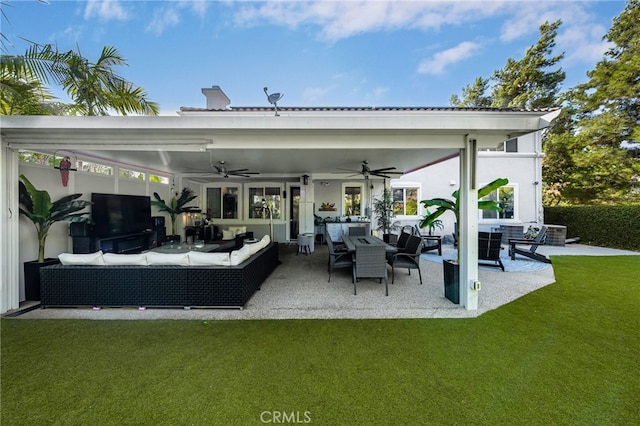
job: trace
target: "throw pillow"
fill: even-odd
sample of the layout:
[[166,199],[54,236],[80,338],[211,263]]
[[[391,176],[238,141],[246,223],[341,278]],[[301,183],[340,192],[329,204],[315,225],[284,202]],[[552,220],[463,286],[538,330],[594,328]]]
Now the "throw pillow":
[[123,254],[107,253],[103,255],[104,263],[107,265],[147,265],[147,261],[146,254]]
[[193,251],[188,252],[189,257],[189,261],[190,265],[203,265],[226,266],[230,266],[230,258],[229,253],[205,253]]
[[221,238],[224,240],[231,240],[235,238],[235,234],[232,231],[228,230],[222,230],[223,237]]
[[62,265],[104,265],[105,263],[103,259],[103,251],[99,251],[94,253],[84,254],[61,253],[58,257]]
[[271,241],[270,235],[269,234],[265,234],[262,238],[262,239],[260,240],[265,241],[265,246],[269,244]]
[[246,226],[239,226],[231,227],[231,226],[227,228],[233,232],[234,236],[241,234],[245,234],[246,232]]
[[148,265],[166,265],[189,266],[189,260],[188,253],[169,253],[171,254],[164,253],[148,252],[146,255]]

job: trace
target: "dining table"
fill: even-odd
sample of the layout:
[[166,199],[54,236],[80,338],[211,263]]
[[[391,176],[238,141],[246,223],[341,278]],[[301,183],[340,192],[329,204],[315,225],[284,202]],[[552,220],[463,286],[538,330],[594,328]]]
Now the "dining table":
[[397,248],[394,246],[386,243],[380,239],[376,237],[368,235],[363,236],[351,235],[342,235],[342,240],[345,245],[348,252],[355,253],[358,246],[367,245],[384,246],[387,254],[392,254],[397,252]]

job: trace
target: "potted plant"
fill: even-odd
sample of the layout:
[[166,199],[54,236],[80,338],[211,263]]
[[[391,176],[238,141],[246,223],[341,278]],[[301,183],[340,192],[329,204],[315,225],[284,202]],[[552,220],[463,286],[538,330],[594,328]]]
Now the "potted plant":
[[[458,236],[459,212],[459,191],[457,190],[452,193],[453,199],[436,198],[420,201],[427,211],[420,224],[420,228],[435,226],[441,216],[449,211],[453,212],[456,220],[454,238]],[[456,260],[443,260],[445,292],[445,296],[454,303],[459,303],[459,245]],[[482,200],[482,198],[488,195],[492,192],[505,185],[509,182],[507,178],[498,178],[478,190],[478,209],[482,210],[501,211],[500,203],[495,200]],[[429,207],[437,207],[433,212],[429,212]]]
[[[179,215],[183,213],[200,212],[199,206],[184,206],[197,197],[191,189],[185,186],[180,194],[176,192],[168,204],[161,198],[157,192],[154,192],[153,195],[156,200],[152,200],[151,204],[159,208],[159,211],[166,211],[170,216],[172,234],[166,238],[169,240],[174,240],[176,236],[176,220]],[[180,240],[179,235],[176,239]]]
[[392,221],[394,216],[393,207],[393,203],[391,190],[385,188],[382,195],[382,198],[373,200],[373,214],[376,216],[377,230],[383,232],[383,240],[388,243],[390,242],[390,232],[398,229],[397,222]]
[[38,260],[24,263],[25,284],[25,295],[27,300],[40,300],[40,267],[58,263],[58,259],[53,258],[45,259],[45,244],[51,226],[58,221],[83,222],[92,223],[91,218],[84,216],[88,212],[79,212],[91,205],[91,201],[77,200],[82,194],[66,195],[53,203],[48,191],[36,189],[25,176],[21,174],[19,185],[19,194],[20,214],[32,221],[36,230],[38,241]]

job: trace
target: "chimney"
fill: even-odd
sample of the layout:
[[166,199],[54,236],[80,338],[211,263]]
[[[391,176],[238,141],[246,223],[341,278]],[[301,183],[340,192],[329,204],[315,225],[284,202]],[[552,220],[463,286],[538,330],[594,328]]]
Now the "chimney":
[[202,88],[201,90],[203,94],[207,100],[206,109],[226,109],[230,103],[230,100],[218,85],[208,88]]

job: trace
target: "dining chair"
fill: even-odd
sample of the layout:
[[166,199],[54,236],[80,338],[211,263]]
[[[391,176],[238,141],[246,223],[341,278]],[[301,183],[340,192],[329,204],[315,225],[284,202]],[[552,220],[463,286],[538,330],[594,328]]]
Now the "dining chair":
[[395,245],[398,250],[404,250],[406,246],[408,240],[411,235],[411,234],[404,231],[402,231],[399,236],[396,244]]
[[394,282],[395,268],[407,268],[410,276],[411,272],[411,269],[418,269],[420,284],[422,284],[420,265],[420,256],[422,249],[422,238],[413,234],[408,240],[404,251],[400,251],[396,253],[391,253],[387,254],[387,262],[392,266],[392,285]]
[[353,268],[354,295],[357,295],[357,282],[358,278],[379,278],[381,283],[384,278],[386,296],[388,296],[388,287],[387,268],[385,258],[386,248],[382,245],[359,245],[356,247],[355,260]]
[[335,268],[353,268],[353,255],[345,250],[336,249],[333,242],[328,238],[327,245],[329,254],[328,265],[328,272],[329,276],[328,281],[330,283],[331,273]]

